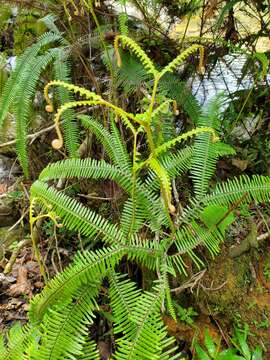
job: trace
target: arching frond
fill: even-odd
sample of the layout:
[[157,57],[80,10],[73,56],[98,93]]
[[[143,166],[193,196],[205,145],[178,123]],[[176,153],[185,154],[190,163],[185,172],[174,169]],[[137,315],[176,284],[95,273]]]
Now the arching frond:
[[117,165],[124,169],[129,169],[130,171],[132,167],[130,157],[127,150],[126,146],[123,144],[119,131],[116,126],[115,121],[111,122],[111,136],[115,154],[116,156]]
[[84,345],[86,341],[86,335],[88,331],[88,325],[93,322],[94,315],[93,311],[99,308],[94,298],[98,295],[99,287],[88,284],[83,286],[77,291],[73,295],[74,300],[69,304],[64,306],[65,302],[54,308],[49,311],[44,318],[42,326],[44,331],[41,337],[41,343],[38,352],[38,357],[40,360],[55,359],[74,359],[74,356],[82,355]]
[[241,177],[231,179],[221,183],[219,183],[211,194],[206,196],[205,201],[206,204],[211,204],[226,205],[236,203],[248,203],[252,201],[261,202],[266,202],[270,201],[270,177],[268,176],[253,175],[251,178],[246,175],[239,176]]
[[167,332],[162,320],[160,312],[160,308],[165,289],[165,284],[161,279],[154,288],[152,292],[145,292],[137,299],[135,311],[131,314],[131,321],[127,325],[125,329],[125,335],[119,340],[115,358],[121,360],[129,359],[130,360],[149,359],[153,360],[168,359],[176,359],[176,355],[171,355],[174,350],[172,346],[174,339],[167,337]]
[[27,178],[29,174],[28,165],[27,142],[27,129],[30,122],[29,116],[32,103],[32,99],[34,95],[36,88],[37,83],[39,79],[41,73],[53,59],[53,52],[47,52],[47,54],[39,56],[34,58],[29,61],[28,65],[29,67],[26,75],[24,75],[23,84],[17,91],[16,98],[14,104],[14,109],[16,121],[16,148],[19,160],[24,172],[24,173]]
[[[193,165],[192,163],[191,173],[194,184],[195,194],[197,198],[199,198],[205,195],[208,189],[209,185],[209,181],[213,175],[215,171],[216,167],[216,163],[221,146],[212,141],[212,135],[206,132],[197,135],[195,139],[194,150]],[[205,127],[209,127],[217,131],[220,125],[219,123],[220,111],[220,103],[221,97],[217,97],[212,101],[210,103],[199,118],[198,121],[198,129]]]
[[171,148],[175,146],[179,142],[187,140],[192,137],[204,133],[210,133],[212,137],[212,142],[216,142],[218,139],[215,132],[212,128],[208,127],[199,127],[180,135],[173,139],[164,143],[156,148],[155,150],[155,154],[156,156],[162,153],[167,151]]
[[44,315],[52,305],[56,305],[64,301],[64,304],[71,301],[74,293],[85,284],[91,284],[98,287],[102,279],[109,269],[113,269],[123,256],[126,250],[122,247],[110,247],[108,248],[104,248],[95,252],[86,252],[77,254],[72,265],[66,268],[63,272],[59,274],[46,285],[41,294],[38,295],[32,300],[29,312],[30,319],[34,322],[41,321]]
[[155,68],[154,64],[142,48],[133,40],[126,36],[120,35],[119,35],[115,37],[115,41],[114,43],[115,51],[118,59],[118,63],[120,66],[121,62],[121,61],[119,53],[119,40],[124,45],[122,46],[126,46],[139,58],[147,72],[155,76],[157,74],[157,70]]
[[54,212],[60,217],[62,222],[68,229],[80,231],[82,234],[91,238],[97,234],[99,234],[105,242],[112,243],[121,243],[125,242],[123,234],[118,227],[88,208],[84,206],[77,201],[58,191],[44,183],[37,180],[31,187],[31,192],[32,196],[37,197],[41,204],[49,204]]
[[17,322],[10,330],[7,337],[7,343],[6,347],[2,342],[1,360],[20,360],[24,359],[24,355],[26,350],[31,343],[34,342],[37,335],[37,329],[35,326],[27,325],[23,327]]
[[203,45],[193,44],[188,48],[186,49],[173,60],[166,66],[160,71],[159,76],[160,78],[166,74],[168,72],[173,72],[176,68],[178,66],[184,61],[194,52],[203,47],[201,46]]
[[33,61],[38,54],[41,48],[46,45],[61,39],[59,35],[49,32],[44,34],[39,38],[35,44],[25,50],[25,51],[21,56],[17,58],[16,62],[16,66],[5,85],[3,93],[1,97],[0,108],[0,128],[7,115],[9,109],[13,102],[16,98],[17,94],[20,89],[24,89],[24,81],[28,79],[29,75],[29,71],[31,74]]
[[132,312],[136,310],[136,302],[141,293],[141,292],[137,287],[135,283],[130,281],[127,276],[122,274],[113,273],[109,276],[110,284],[110,288],[109,293],[114,319],[115,326],[114,329],[115,334],[122,332],[125,334],[125,329],[128,327],[131,320]]

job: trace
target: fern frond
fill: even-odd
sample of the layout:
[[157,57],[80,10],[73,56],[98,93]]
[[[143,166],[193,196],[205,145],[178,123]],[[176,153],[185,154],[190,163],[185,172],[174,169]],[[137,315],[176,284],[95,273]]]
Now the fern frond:
[[62,300],[65,303],[71,300],[76,291],[85,284],[91,284],[94,286],[98,286],[101,280],[110,268],[111,271],[121,259],[126,251],[124,247],[110,247],[108,248],[104,248],[95,252],[86,252],[77,254],[72,265],[66,268],[63,272],[59,274],[46,285],[42,292],[35,297],[31,302],[29,313],[29,316],[32,322],[37,322],[41,320],[50,306],[60,304]]
[[[197,198],[203,197],[206,193],[209,186],[209,182],[215,171],[216,167],[216,162],[218,158],[218,153],[216,143],[213,143],[211,134],[207,133],[200,133],[195,139],[193,165],[192,163],[191,173],[194,184],[195,194]],[[211,101],[198,120],[198,128],[209,127],[216,131],[219,127],[220,107],[222,97],[218,96]],[[218,144],[219,148],[222,146]]]
[[133,199],[129,199],[125,202],[122,213],[121,214],[120,226],[121,230],[126,238],[129,239],[129,237],[139,231],[143,225],[145,220],[147,216],[143,207],[139,205],[135,198]]
[[74,299],[71,304],[65,305],[63,302],[60,307],[52,308],[44,318],[42,325],[44,331],[41,337],[41,344],[37,353],[39,360],[56,359],[74,359],[74,357],[82,354],[84,345],[86,341],[86,335],[88,332],[88,327],[93,321],[94,314],[93,311],[97,309],[98,305],[95,301],[96,296],[98,295],[99,287],[91,284],[85,285],[72,295]]
[[[72,157],[78,157],[79,137],[79,131],[77,123],[75,117],[75,112],[72,110],[67,110],[63,116],[64,120],[63,124],[65,144],[69,154]],[[56,79],[66,82],[70,82],[70,71],[68,61],[62,49],[58,49],[55,59],[54,64],[54,75]],[[59,103],[62,105],[67,102],[71,102],[73,99],[71,95],[66,88],[58,87],[57,90],[57,95]]]
[[111,124],[111,132],[112,144],[114,148],[114,151],[117,156],[117,163],[121,168],[131,170],[132,166],[129,154],[126,147],[123,143],[119,132],[114,121],[112,121]]
[[117,161],[118,157],[118,153],[113,145],[112,137],[110,133],[102,124],[92,117],[87,115],[78,115],[77,117],[82,123],[84,127],[84,128],[88,129],[95,135],[97,139],[103,146],[106,152],[109,157],[113,162],[116,165],[122,165]]
[[168,72],[173,72],[177,66],[178,66],[184,61],[194,52],[201,48],[202,48],[202,46],[197,44],[193,44],[193,45],[186,49],[180,54],[172,61],[160,71],[159,76],[160,78],[166,74]]
[[140,90],[141,85],[149,79],[149,75],[146,71],[142,64],[134,57],[129,53],[121,52],[121,59],[122,63],[121,67],[117,69],[116,78],[116,82],[117,86],[123,88],[124,92],[128,95],[133,95],[139,88]]
[[52,52],[47,52],[47,54],[34,58],[27,66],[31,66],[31,72],[30,69],[24,77],[23,86],[18,89],[14,105],[14,109],[16,121],[16,148],[17,154],[25,176],[28,177],[29,175],[28,163],[27,144],[27,129],[30,121],[29,118],[30,110],[32,103],[32,98],[35,92],[37,83],[39,79],[41,73],[53,59],[53,55]]
[[142,64],[148,73],[154,75],[152,76],[156,76],[158,72],[157,71],[152,61],[147,55],[143,49],[133,40],[126,36],[120,35],[119,35],[115,37],[114,46],[116,54],[119,60],[120,56],[119,51],[119,44],[120,40],[123,45],[123,46],[127,46],[130,50],[132,52],[139,58]]
[[48,105],[52,107],[50,110],[51,113],[53,111],[53,107],[51,101],[49,97],[49,91],[50,87],[54,86],[58,86],[63,88],[75,94],[77,94],[83,97],[86,97],[86,99],[99,101],[102,100],[101,96],[100,96],[95,93],[90,91],[85,88],[59,80],[53,80],[48,83],[44,88],[44,96],[46,101]]
[[1,360],[21,360],[24,358],[24,354],[26,350],[35,339],[37,335],[37,331],[36,327],[30,325],[22,326],[18,323],[11,328],[7,337],[8,339],[7,346],[4,347],[4,351],[1,354]]
[[127,27],[128,16],[126,12],[120,12],[118,15],[118,19],[119,27],[121,35],[126,36],[128,36],[128,25]]
[[213,148],[215,153],[217,154],[215,155],[219,157],[231,155],[235,155],[236,153],[235,149],[231,146],[220,141],[218,142],[213,144]]
[[[188,146],[183,149],[178,150],[175,154],[167,154],[160,157],[159,161],[164,168],[168,174],[171,180],[176,178],[176,177],[189,170],[191,166],[191,162],[193,153],[193,147],[188,147]],[[157,177],[155,173],[151,172],[147,178],[145,182],[146,182],[148,188],[152,190],[159,190],[159,182]]]
[[218,184],[217,185],[213,192],[205,197],[205,204],[229,205],[230,204],[239,202],[242,203],[250,203],[251,201],[262,202],[266,202],[270,201],[270,177],[268,176],[253,175],[251,178],[246,175],[241,176]]
[[146,292],[139,297],[136,303],[135,311],[132,312],[131,320],[127,325],[125,331],[125,335],[119,340],[115,358],[121,360],[136,360],[147,359],[156,360],[165,359],[175,359],[176,357],[171,354],[175,350],[171,348],[174,341],[172,338],[167,338],[167,332],[161,318],[160,309],[165,290],[165,285],[161,279],[154,288],[152,292]]
[[[126,192],[131,196],[132,194],[132,176],[124,170],[113,165],[109,164],[102,160],[100,161],[92,159],[66,159],[68,160],[61,161],[48,165],[40,174],[39,179],[43,181],[48,181],[52,179],[66,178],[70,178],[74,177],[78,178],[101,179],[106,179],[108,178],[114,181]],[[157,194],[154,193],[144,185],[141,181],[137,180],[136,183],[136,190],[135,197],[137,204],[140,208],[145,210],[145,216],[154,224],[158,218],[157,214],[160,213],[160,202]]]
[[109,276],[110,284],[109,294],[110,298],[110,305],[111,303],[115,323],[114,332],[116,334],[122,332],[125,334],[125,330],[130,324],[132,312],[136,309],[135,307],[137,299],[140,296],[141,292],[137,287],[135,283],[130,281],[127,276],[122,274],[113,273]]
[[68,229],[80,231],[84,235],[91,238],[97,234],[100,234],[105,242],[112,243],[123,243],[125,240],[123,235],[118,227],[88,208],[84,206],[77,201],[60,192],[40,181],[36,181],[31,188],[31,195],[38,198],[39,202],[42,204],[49,204],[54,212],[60,217],[63,223]]
[[155,155],[157,156],[163,152],[167,151],[178,143],[185,140],[202,133],[207,133],[207,132],[211,133],[213,142],[217,142],[218,138],[213,128],[207,127],[199,127],[201,128],[196,128],[176,137],[176,138],[166,142],[159,146],[155,149]]
[[92,340],[87,340],[83,348],[83,355],[81,355],[76,359],[81,360],[100,360],[100,355],[98,349],[97,351],[97,346],[95,342]]
[[29,72],[31,73],[32,69],[31,67],[36,56],[42,47],[53,42],[59,41],[62,37],[51,32],[49,32],[44,34],[40,37],[35,44],[25,50],[25,51],[21,56],[17,58],[16,62],[16,66],[5,85],[3,93],[1,97],[0,108],[0,128],[7,115],[9,109],[13,102],[16,98],[17,94],[20,89],[24,89],[24,82],[29,76]]

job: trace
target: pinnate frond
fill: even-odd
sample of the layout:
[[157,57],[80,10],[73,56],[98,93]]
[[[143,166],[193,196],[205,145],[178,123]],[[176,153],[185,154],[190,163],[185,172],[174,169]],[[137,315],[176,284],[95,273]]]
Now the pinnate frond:
[[119,243],[124,242],[124,236],[118,227],[85,206],[84,206],[77,201],[47,185],[40,181],[36,181],[31,188],[31,194],[39,199],[39,202],[45,206],[50,205],[52,210],[60,217],[62,222],[68,229],[80,231],[82,234],[91,238],[97,234],[99,234],[105,242],[112,243]]
[[239,176],[241,177],[231,179],[221,183],[219,183],[211,194],[206,196],[205,200],[205,204],[209,204],[226,205],[236,203],[250,203],[251,201],[262,202],[266,202],[270,201],[270,176],[253,175],[252,177],[245,175]]
[[74,300],[69,304],[65,306],[65,302],[49,311],[44,318],[42,325],[44,331],[41,337],[41,344],[38,353],[38,358],[41,360],[54,359],[74,359],[74,357],[82,354],[84,345],[86,341],[86,335],[88,332],[88,326],[93,322],[94,312],[92,312],[98,308],[95,298],[98,295],[99,287],[88,284],[83,286],[76,292],[73,295]]
[[85,284],[91,284],[98,287],[102,279],[109,269],[113,269],[119,262],[127,250],[123,247],[107,247],[95,252],[89,251],[82,254],[78,253],[75,258],[73,264],[60,273],[46,285],[41,294],[39,294],[32,300],[29,312],[30,319],[34,322],[42,320],[44,315],[52,305],[56,305],[62,302],[65,304],[71,300],[75,292]]
[[115,41],[114,45],[117,56],[120,57],[119,52],[119,41],[120,43],[120,40],[124,47],[128,47],[130,50],[132,52],[139,58],[147,72],[153,75],[154,77],[157,73],[157,71],[152,61],[145,52],[135,41],[128,37],[123,35],[119,35],[115,37]]
[[178,66],[183,62],[193,53],[199,49],[203,47],[202,46],[197,44],[193,44],[193,45],[186,49],[180,54],[172,61],[166,66],[163,68],[159,74],[159,76],[160,78],[166,74],[168,72],[173,72],[176,68]]

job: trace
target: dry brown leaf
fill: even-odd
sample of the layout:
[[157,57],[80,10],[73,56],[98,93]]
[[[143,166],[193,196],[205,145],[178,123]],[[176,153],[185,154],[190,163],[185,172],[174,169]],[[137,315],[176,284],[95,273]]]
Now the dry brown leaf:
[[18,270],[18,275],[16,283],[11,286],[10,285],[9,291],[8,291],[11,296],[17,296],[25,294],[30,296],[31,298],[32,294],[31,284],[29,281],[27,277],[27,272],[28,274],[27,268],[22,266]]

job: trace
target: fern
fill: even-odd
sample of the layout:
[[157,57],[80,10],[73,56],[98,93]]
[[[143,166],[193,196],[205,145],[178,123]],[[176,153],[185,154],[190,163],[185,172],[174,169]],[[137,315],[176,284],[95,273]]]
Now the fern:
[[16,119],[16,149],[20,163],[26,177],[30,176],[29,175],[28,166],[28,159],[26,141],[27,143],[27,129],[29,121],[29,115],[32,101],[31,100],[34,95],[37,83],[39,79],[41,73],[48,65],[53,59],[53,54],[49,52],[47,54],[37,57],[29,61],[28,67],[31,67],[31,72],[29,68],[27,74],[24,78],[23,82],[23,86],[18,89],[16,99],[14,105],[14,111]]
[[169,72],[173,72],[176,68],[178,66],[183,62],[194,52],[202,48],[202,46],[197,44],[194,44],[185,50],[172,61],[165,67],[162,70],[159,74],[159,76],[160,78]]
[[31,304],[31,308],[29,313],[30,319],[34,322],[42,320],[44,315],[52,304],[58,304],[62,301],[65,303],[70,302],[75,292],[83,285],[87,283],[90,283],[98,285],[109,269],[113,269],[123,256],[125,252],[124,247],[112,247],[94,252],[86,252],[83,254],[78,253],[75,259],[73,265],[67,268],[47,285],[41,294],[40,294],[34,298]]
[[[224,238],[224,230],[220,230],[219,221],[206,221],[205,212],[212,206],[224,206],[224,220],[232,210],[242,203],[270,201],[270,178],[257,175],[250,177],[244,175],[218,184],[213,189],[209,189],[209,180],[213,176],[218,156],[234,155],[234,149],[218,141],[219,123],[219,101],[215,102],[196,119],[196,128],[166,141],[155,141],[154,132],[159,125],[158,120],[161,114],[168,113],[172,98],[166,98],[157,105],[156,95],[160,76],[172,70],[198,46],[188,50],[158,73],[146,53],[132,40],[122,35],[117,38],[116,47],[120,41],[139,57],[147,74],[154,77],[153,90],[147,111],[141,114],[131,114],[84,88],[58,80],[50,82],[45,89],[48,110],[53,111],[53,102],[49,97],[48,92],[51,86],[60,87],[82,98],[62,104],[55,117],[57,136],[61,139],[59,120],[63,113],[78,106],[102,105],[112,110],[114,114],[120,115],[125,124],[131,131],[132,138],[127,145],[134,145],[131,156],[112,116],[110,127],[104,128],[96,119],[81,115],[79,119],[84,127],[92,132],[103,146],[109,161],[89,159],[70,159],[51,164],[41,172],[39,178],[31,187],[31,223],[48,216],[55,221],[58,217],[67,229],[78,231],[91,240],[94,236],[99,240],[98,249],[77,254],[72,264],[45,285],[44,290],[32,299],[29,312],[30,326],[16,336],[5,351],[6,359],[23,359],[31,356],[35,359],[99,359],[95,343],[88,336],[87,326],[93,322],[96,302],[104,278],[109,278],[108,292],[113,318],[116,349],[113,355],[115,359],[123,360],[160,359],[176,359],[180,356],[162,321],[162,311],[165,307],[174,319],[175,315],[170,288],[171,277],[187,273],[185,261],[188,256],[198,268],[204,265],[197,252],[202,247],[206,248],[212,257],[216,255]],[[71,197],[53,187],[53,179],[72,178],[97,180],[108,179],[115,181],[126,193],[118,223],[114,224]],[[175,210],[170,182],[190,170],[196,197]],[[144,292],[125,275],[119,273],[127,261],[135,263],[156,275],[153,287]],[[183,140],[190,140],[189,146],[173,150]],[[143,154],[139,154],[138,145],[145,139]],[[38,204],[40,213],[36,217],[33,211],[34,204]]]
[[29,48],[27,48],[23,54],[17,59],[15,68],[8,80],[6,84],[1,98],[0,109],[0,125],[1,127],[7,115],[8,111],[12,104],[17,94],[20,89],[24,88],[24,80],[28,77],[32,70],[31,65],[41,48],[53,42],[59,41],[60,37],[54,33],[50,32],[41,36],[36,43]]
[[239,202],[242,203],[250,203],[251,201],[262,202],[268,202],[270,199],[270,178],[266,176],[254,175],[251,177],[245,176],[247,175],[243,175],[238,178],[232,179],[222,183],[218,184],[214,190],[211,194],[206,196],[205,201],[206,204],[212,204],[225,205]]
[[82,234],[91,238],[97,234],[101,235],[104,241],[110,243],[119,242],[123,242],[124,240],[122,232],[114,225],[98,214],[84,206],[75,200],[62,193],[61,193],[41,182],[36,181],[33,185],[32,190],[32,194],[41,200],[44,199],[44,207],[47,201],[50,203],[55,213],[60,216],[64,224],[71,230],[79,230]]
[[120,36],[116,36],[114,45],[118,60],[118,65],[121,65],[121,63],[119,51],[119,41],[121,41],[123,45],[129,47],[130,50],[139,58],[147,72],[152,75],[155,76],[157,75],[157,71],[153,63],[147,55],[136,42],[126,36],[122,35],[118,35]]
[[52,359],[73,359],[75,354],[75,356],[82,355],[84,346],[86,342],[87,326],[92,323],[94,315],[93,311],[99,307],[94,300],[98,293],[99,288],[95,286],[88,286],[82,286],[74,295],[75,300],[70,304],[65,307],[63,302],[60,307],[52,308],[44,318],[43,325],[44,332],[41,337],[41,342],[39,352],[39,360]]
[[[212,140],[212,135],[208,133],[201,133],[196,137],[195,141],[194,150],[193,165],[191,171],[192,177],[194,182],[195,194],[199,198],[206,194],[209,184],[208,186],[209,181],[213,175],[216,167],[216,163],[218,156],[216,145]],[[211,101],[207,108],[201,116],[199,117],[198,122],[199,129],[205,127],[209,127],[216,130],[219,128],[219,121],[220,97],[219,97]]]

